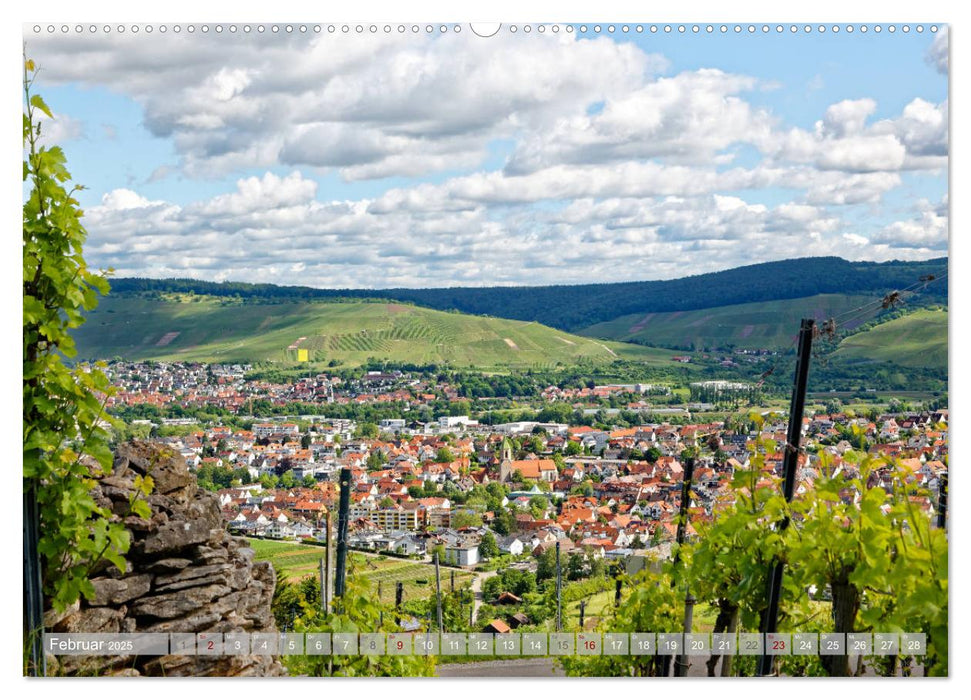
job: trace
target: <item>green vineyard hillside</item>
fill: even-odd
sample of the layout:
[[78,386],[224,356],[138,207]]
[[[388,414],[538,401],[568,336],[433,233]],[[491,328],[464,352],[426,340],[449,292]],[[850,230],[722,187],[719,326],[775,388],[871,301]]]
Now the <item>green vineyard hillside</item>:
[[923,309],[850,336],[842,341],[835,353],[835,357],[842,360],[865,362],[889,362],[906,367],[923,367],[948,368],[948,312],[944,309]]
[[313,363],[337,361],[340,365],[359,365],[371,358],[423,364],[446,363],[456,367],[494,368],[511,367],[549,368],[583,359],[608,363],[620,357],[671,364],[669,352],[629,344],[608,342],[576,336],[535,323],[438,311],[405,304],[371,301],[326,302],[320,301],[245,303],[202,295],[167,295],[159,300],[130,295],[108,295],[90,316],[87,324],[75,334],[81,359],[109,359],[229,362],[296,361],[302,349]]

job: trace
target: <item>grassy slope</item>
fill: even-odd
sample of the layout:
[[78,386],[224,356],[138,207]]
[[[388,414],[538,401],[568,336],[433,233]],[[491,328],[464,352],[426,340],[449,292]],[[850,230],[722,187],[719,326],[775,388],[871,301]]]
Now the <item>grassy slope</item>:
[[[377,593],[378,582],[381,581],[381,600],[385,603],[394,603],[395,585],[399,580],[403,583],[405,600],[428,597],[434,593],[435,570],[433,566],[413,560],[401,559],[390,557],[370,556],[352,552],[350,556],[354,570],[364,575],[371,583],[373,593]],[[319,576],[319,560],[325,556],[325,548],[292,542],[250,539],[250,546],[255,550],[255,559],[269,561],[276,571],[283,571],[290,580],[297,580],[310,575]],[[460,588],[472,579],[472,575],[463,571],[455,571],[455,586]],[[451,569],[445,568],[441,574],[443,592],[451,589]]]
[[309,302],[241,305],[212,297],[188,296],[154,300],[125,295],[104,298],[83,327],[75,333],[80,357],[201,361],[275,361],[296,360],[295,353],[286,348],[303,336],[299,347],[309,349],[311,361],[322,362],[335,359],[344,364],[356,365],[373,358],[416,363],[449,363],[457,367],[551,367],[560,362],[568,365],[582,358],[608,362],[619,356],[668,363],[670,353],[619,343],[608,343],[567,334],[536,323],[443,312],[407,305],[378,302]]
[[946,368],[948,361],[948,315],[946,310],[929,310],[920,310],[906,316],[879,325],[869,330],[845,338],[835,353],[836,357],[847,360],[892,362],[907,367],[933,367]]
[[[629,315],[591,326],[581,331],[581,335],[668,346],[689,347],[723,347],[731,343],[740,348],[787,348],[798,333],[800,320],[808,314],[820,321],[835,316],[873,300],[873,297],[855,295],[825,294],[806,298],[734,305],[691,311]],[[857,324],[864,322],[873,316],[864,316]]]

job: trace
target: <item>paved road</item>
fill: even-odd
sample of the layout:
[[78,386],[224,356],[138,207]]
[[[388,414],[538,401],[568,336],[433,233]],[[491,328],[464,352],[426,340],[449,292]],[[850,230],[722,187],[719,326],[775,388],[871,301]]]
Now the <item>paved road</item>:
[[[565,672],[555,662],[552,657],[530,657],[516,659],[454,664],[439,664],[436,669],[436,676],[443,677],[565,677]],[[691,659],[687,675],[690,678],[707,677],[706,657]]]
[[555,667],[553,659],[546,657],[503,660],[457,664],[439,664],[436,669],[436,676],[441,677],[562,677],[566,675],[561,668]]

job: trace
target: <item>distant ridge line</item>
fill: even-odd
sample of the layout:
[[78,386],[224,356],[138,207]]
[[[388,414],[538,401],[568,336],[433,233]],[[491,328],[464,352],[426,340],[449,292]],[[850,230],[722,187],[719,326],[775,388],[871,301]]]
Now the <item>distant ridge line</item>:
[[[405,301],[430,308],[538,322],[565,330],[574,330],[627,314],[684,311],[758,301],[793,299],[828,293],[881,293],[910,285],[921,276],[947,269],[948,257],[922,261],[852,262],[833,256],[800,258],[756,264],[668,280],[599,283],[572,285],[358,289],[333,289],[238,282],[212,282],[187,278],[120,278],[111,280],[112,293],[165,292],[280,300],[373,299]],[[928,292],[947,297],[946,283],[928,284]]]

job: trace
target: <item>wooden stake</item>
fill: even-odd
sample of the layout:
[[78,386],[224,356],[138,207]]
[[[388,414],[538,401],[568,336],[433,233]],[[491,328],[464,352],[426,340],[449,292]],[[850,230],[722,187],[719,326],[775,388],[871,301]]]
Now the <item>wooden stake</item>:
[[436,552],[434,556],[436,583],[437,622],[439,632],[443,631],[443,620],[442,605],[441,590],[440,569],[438,552]]
[[556,543],[556,594],[557,608],[556,627],[557,631],[562,631],[562,613],[561,600],[562,596],[561,579],[561,564],[560,560],[561,546],[559,540]]

